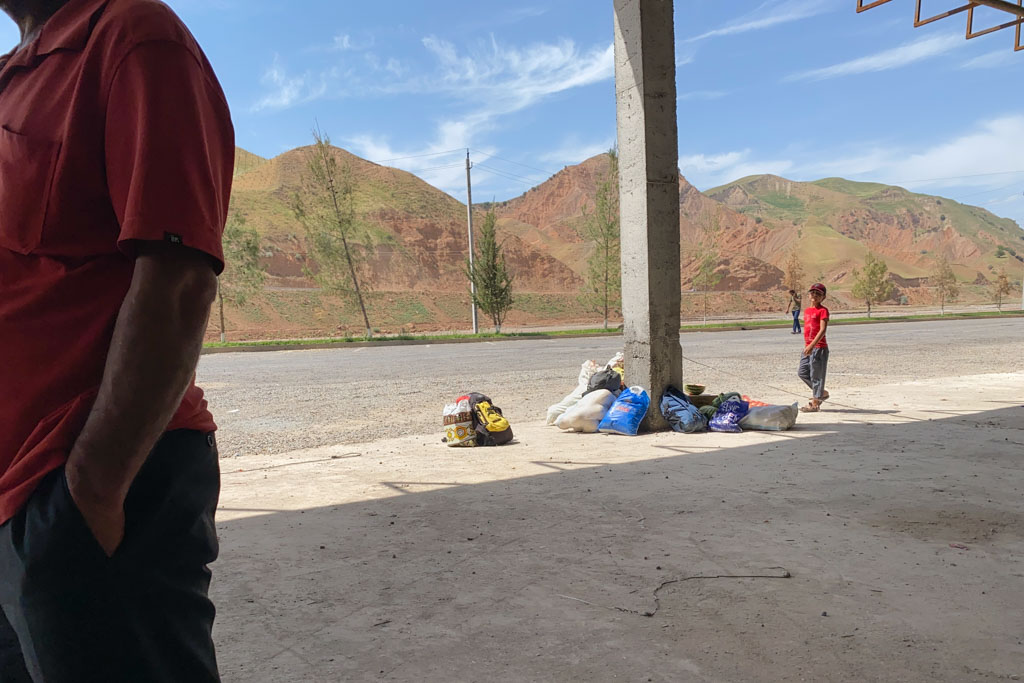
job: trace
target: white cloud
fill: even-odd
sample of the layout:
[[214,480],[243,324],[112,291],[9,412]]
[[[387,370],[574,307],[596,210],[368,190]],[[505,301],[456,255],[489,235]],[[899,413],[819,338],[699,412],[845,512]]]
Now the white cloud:
[[[828,160],[806,159],[781,172],[796,180],[813,180],[825,177],[838,176],[850,179],[897,185],[914,191],[951,197],[961,202],[986,207],[998,214],[1011,218],[1024,226],[1024,199],[1019,192],[1024,189],[1024,114],[1011,114],[977,122],[946,140],[932,143],[919,149],[893,144],[861,144],[855,153],[844,155],[841,150],[816,150],[815,157]],[[747,160],[740,158],[729,163],[724,182],[742,177]]]
[[360,40],[353,37],[349,34],[345,33],[334,36],[330,46],[326,48],[329,51],[362,51],[371,48],[374,44],[373,36],[367,36]]
[[783,174],[794,168],[794,162],[786,159],[754,159],[749,149],[709,155],[701,153],[684,155],[680,155],[679,166],[683,175],[694,185],[703,188],[714,187],[746,176],[760,174]]
[[333,75],[332,71],[324,72],[318,76],[314,76],[308,72],[300,76],[289,76],[285,68],[281,63],[279,57],[275,55],[273,65],[264,72],[261,82],[265,85],[270,86],[271,90],[252,107],[253,112],[268,109],[282,109],[317,99],[327,93],[329,77]]
[[970,131],[918,151],[894,146],[876,146],[850,158],[805,166],[806,172],[828,175],[867,175],[873,180],[915,188],[956,185],[971,187],[997,186],[1000,182],[999,175],[1024,170],[1024,115],[1014,114],[975,123]]
[[749,156],[750,150],[728,152],[715,155],[696,154],[679,157],[679,166],[684,175],[691,171],[697,173],[718,172],[736,165],[745,158]]
[[1016,192],[1013,194],[1009,195],[979,204],[981,206],[990,206],[1014,203],[1020,202],[1022,195]]
[[[362,156],[372,159],[416,156],[417,158],[396,162],[401,168],[416,173],[432,184],[457,196],[464,193],[464,170],[444,168],[427,168],[438,165],[433,157],[417,157],[447,150],[480,146],[478,142],[483,133],[494,128],[501,117],[521,111],[559,93],[611,79],[613,75],[612,46],[582,50],[569,40],[521,47],[503,45],[493,38],[471,51],[461,52],[450,42],[429,35],[423,39],[424,46],[435,59],[437,68],[434,74],[412,76],[409,80],[376,86],[381,94],[420,93],[447,96],[466,105],[467,113],[438,123],[433,141],[421,148],[396,150],[379,138],[364,135],[351,138],[353,149]],[[583,159],[564,157],[564,161],[578,162]],[[610,142],[598,151],[604,151],[610,146]]]
[[436,141],[422,148],[409,149],[395,148],[386,138],[369,135],[360,135],[345,139],[343,146],[359,156],[384,165],[402,169],[416,175],[430,184],[464,200],[465,196],[465,149],[457,149],[451,143],[451,139],[460,135],[459,130],[448,130],[442,132]]
[[774,26],[807,18],[835,9],[835,3],[824,0],[789,0],[781,2],[765,2],[752,12],[741,17],[721,27],[687,39],[681,42],[693,42],[711,38],[742,33],[769,28]]
[[897,185],[918,192],[946,196],[961,202],[987,208],[1024,226],[1024,119],[1024,114],[1011,114],[977,122],[946,140],[933,143],[917,149],[893,144],[859,144],[855,153],[845,155],[837,149],[815,149],[813,159],[802,153],[798,159],[758,159],[750,149],[711,154],[681,154],[679,160],[681,172],[699,189],[708,189],[751,175],[767,173],[779,175],[795,180],[808,181],[834,176],[857,180]]
[[916,62],[943,54],[964,45],[963,38],[951,35],[943,35],[924,38],[874,54],[827,67],[810,70],[789,75],[782,80],[788,82],[803,80],[821,80],[838,77],[900,68]]
[[[273,88],[252,109],[282,109],[326,96],[375,97],[412,94],[446,99],[460,113],[438,122],[432,142],[412,148],[393,148],[385,137],[365,134],[352,136],[345,141],[353,152],[371,160],[411,157],[391,164],[417,174],[432,184],[457,195],[464,186],[464,168],[434,168],[457,162],[435,153],[470,147],[480,148],[483,133],[496,127],[501,118],[528,108],[559,94],[605,81],[611,81],[614,73],[612,44],[586,49],[567,39],[523,46],[504,44],[493,37],[464,49],[432,35],[421,40],[429,58],[424,66],[391,58],[384,61],[372,52],[361,57],[364,73],[343,72],[337,67],[317,75],[290,76],[277,58],[262,80]],[[344,34],[335,40],[339,48],[352,47],[353,41]]]
[[421,42],[440,64],[440,75],[434,79],[424,79],[415,84],[407,83],[399,87],[435,92],[440,88],[465,99],[475,100],[482,95],[489,96],[494,101],[493,108],[508,113],[524,108],[549,95],[613,78],[613,45],[582,52],[571,40],[564,39],[556,43],[531,45],[523,48],[499,44],[494,38],[474,51],[461,55],[453,44],[429,35]]
[[961,68],[965,69],[996,68],[1009,65],[1019,59],[1012,49],[1001,49],[984,54],[973,58],[964,63]]
[[406,67],[396,58],[389,58],[383,68],[398,77],[402,77],[407,71]]

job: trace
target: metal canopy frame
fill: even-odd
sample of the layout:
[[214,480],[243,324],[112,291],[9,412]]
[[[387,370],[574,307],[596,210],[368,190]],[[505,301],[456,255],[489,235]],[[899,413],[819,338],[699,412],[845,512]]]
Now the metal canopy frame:
[[[914,19],[914,26],[919,27],[960,13],[967,12],[966,32],[966,40],[996,32],[1008,28],[1015,27],[1014,52],[1024,50],[1024,46],[1021,42],[1021,28],[1024,23],[1024,0],[972,0],[961,5],[935,15],[922,18],[922,6],[923,0],[916,0]],[[974,9],[983,6],[1006,12],[1015,17],[1011,21],[974,31]],[[886,4],[892,0],[857,0],[856,11],[859,13]]]

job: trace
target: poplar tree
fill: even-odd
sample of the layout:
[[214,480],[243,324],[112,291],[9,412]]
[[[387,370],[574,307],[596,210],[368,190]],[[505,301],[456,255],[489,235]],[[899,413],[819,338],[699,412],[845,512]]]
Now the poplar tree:
[[602,313],[603,327],[607,331],[610,315],[621,308],[621,256],[618,168],[617,151],[613,148],[607,152],[609,166],[604,176],[597,185],[593,209],[585,214],[581,232],[583,237],[592,243],[593,251],[588,259],[584,291],[580,298],[586,309]]
[[801,292],[803,287],[804,271],[803,266],[798,257],[796,247],[790,253],[787,261],[785,265],[784,276],[784,284],[787,289],[791,289],[796,292]]
[[256,231],[246,227],[245,217],[238,213],[232,213],[226,223],[223,238],[225,266],[218,279],[218,295],[220,319],[220,342],[226,341],[226,333],[224,311],[225,300],[238,308],[261,291],[266,278],[266,273],[260,261],[260,237]]
[[958,298],[960,290],[954,273],[946,257],[942,256],[936,261],[936,269],[929,279],[931,284],[936,287],[936,293],[939,299],[940,305],[940,313],[944,315],[944,305],[946,301],[954,302]]
[[328,136],[317,127],[313,131],[314,144],[309,150],[307,158],[307,173],[303,176],[301,189],[293,196],[293,210],[297,219],[304,226],[308,240],[308,249],[318,267],[316,271],[307,268],[306,273],[314,279],[324,291],[341,297],[357,304],[363,319],[367,338],[373,336],[365,299],[368,287],[363,276],[367,250],[373,247],[370,231],[357,217],[354,204],[354,186],[350,164],[346,161],[340,164]]
[[474,303],[482,312],[490,317],[497,333],[501,333],[501,326],[514,302],[512,291],[513,277],[508,270],[503,250],[503,245],[497,239],[497,216],[492,208],[485,216],[476,245],[473,265],[466,260],[464,270],[466,276],[475,285]]
[[997,274],[995,280],[991,286],[992,292],[996,300],[998,309],[1001,313],[1001,306],[1003,298],[1011,293],[1012,289],[1007,273],[1001,268]]
[[873,303],[880,303],[889,299],[893,296],[896,287],[887,277],[889,272],[886,263],[871,252],[868,252],[865,258],[865,264],[863,269],[854,269],[853,273],[854,281],[852,292],[853,296],[866,302],[867,306],[868,317],[871,318],[871,307]]
[[701,233],[697,247],[698,276],[697,280],[703,293],[703,325],[707,324],[709,293],[721,280],[723,276],[716,270],[719,264],[720,255],[719,248],[720,224],[717,210],[714,209],[704,214],[701,224]]

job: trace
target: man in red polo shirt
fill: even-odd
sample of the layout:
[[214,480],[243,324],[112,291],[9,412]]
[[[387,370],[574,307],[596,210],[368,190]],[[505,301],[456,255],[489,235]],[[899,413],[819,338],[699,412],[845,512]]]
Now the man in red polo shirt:
[[216,681],[218,677],[211,632],[215,609],[206,595],[217,544],[213,522],[219,486],[214,422],[193,376],[223,256],[220,241],[228,205],[234,152],[233,133],[226,100],[203,53],[179,19],[158,0],[0,0],[0,6],[19,26],[22,38],[13,51],[0,58],[0,445],[0,682]]

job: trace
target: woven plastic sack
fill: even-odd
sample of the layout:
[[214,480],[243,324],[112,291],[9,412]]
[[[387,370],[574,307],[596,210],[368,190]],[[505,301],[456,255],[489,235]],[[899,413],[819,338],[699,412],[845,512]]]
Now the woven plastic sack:
[[445,441],[448,446],[456,447],[463,446],[475,446],[475,434],[472,409],[469,396],[461,396],[453,403],[447,404],[443,410],[443,425],[445,432]]
[[615,394],[607,390],[598,390],[587,394],[556,420],[555,425],[564,430],[572,430],[577,432],[594,433],[598,431],[598,427],[604,417],[615,400]]
[[600,369],[600,365],[596,361],[588,360],[582,364],[578,379],[577,387],[569,394],[563,398],[560,402],[549,407],[547,411],[547,415],[546,424],[551,425],[555,424],[556,419],[577,403],[587,390],[588,383],[592,375]]
[[742,429],[773,431],[782,431],[792,429],[799,415],[798,404],[794,403],[790,405],[776,405],[754,406],[750,407],[749,412],[740,420],[739,425]]
[[599,432],[632,436],[636,435],[650,405],[650,398],[646,391],[640,386],[633,386],[623,391],[616,400],[598,426]]
[[674,387],[669,387],[662,396],[660,407],[662,413],[666,420],[674,431],[686,433],[704,432],[707,428],[706,420],[697,407],[692,404],[683,393]]
[[722,402],[715,414],[709,421],[708,426],[711,431],[737,433],[742,431],[739,422],[749,412],[749,406],[746,402],[737,398],[733,398]]

